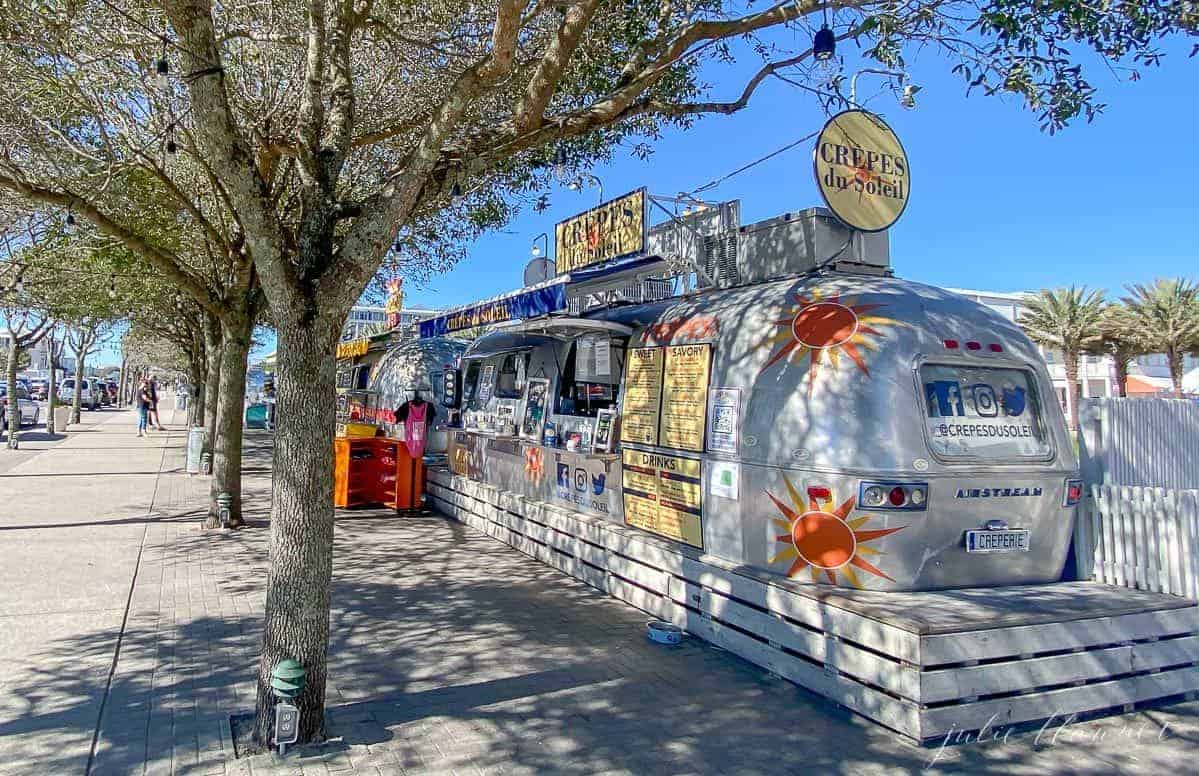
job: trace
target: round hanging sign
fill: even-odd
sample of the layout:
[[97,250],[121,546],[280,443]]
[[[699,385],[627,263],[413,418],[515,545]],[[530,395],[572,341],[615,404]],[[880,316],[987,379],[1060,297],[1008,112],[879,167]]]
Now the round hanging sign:
[[908,160],[898,137],[880,117],[868,112],[854,109],[845,111],[829,119],[820,133],[814,153],[814,171],[818,187],[827,206],[839,220],[849,227],[866,232],[875,232],[887,229],[900,218],[908,202],[910,178]]

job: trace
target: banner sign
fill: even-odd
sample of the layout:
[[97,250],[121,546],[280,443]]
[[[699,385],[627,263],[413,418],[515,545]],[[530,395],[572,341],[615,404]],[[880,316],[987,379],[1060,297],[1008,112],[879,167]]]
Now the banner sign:
[[557,282],[551,285],[522,292],[429,319],[419,323],[420,338],[424,339],[505,321],[529,318],[565,310],[567,306],[565,283]]
[[702,465],[700,460],[632,450],[623,450],[623,498],[626,524],[703,549],[702,517]]
[[910,171],[906,154],[898,138],[888,125],[878,116],[862,110],[847,110],[831,118],[819,134],[814,154],[814,172],[817,185],[825,202],[836,218],[850,228],[868,232],[875,232],[887,229],[899,219],[908,203],[910,183]]
[[352,358],[366,354],[371,343],[370,337],[341,343],[337,345],[336,354],[337,359],[345,359]]
[[646,189],[641,188],[558,223],[555,228],[555,252],[556,270],[559,275],[624,257],[644,252],[647,244]]

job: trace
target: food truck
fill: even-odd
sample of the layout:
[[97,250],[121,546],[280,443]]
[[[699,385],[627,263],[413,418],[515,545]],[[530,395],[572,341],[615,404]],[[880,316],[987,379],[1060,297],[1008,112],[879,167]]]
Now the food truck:
[[[540,286],[443,315],[441,325],[497,320],[490,332],[472,342],[461,359],[460,427],[453,430],[449,462],[455,473],[673,540],[718,558],[802,582],[891,591],[1037,583],[1060,579],[1072,532],[1073,508],[1081,493],[1075,454],[1038,349],[1011,320],[962,296],[892,275],[886,235],[852,232],[824,209],[811,209],[744,226],[736,224],[737,203],[725,203],[706,219],[709,246],[732,234],[736,253],[708,263],[708,282],[681,294],[662,279],[673,269],[652,253],[635,255],[597,272],[577,269]],[[620,292],[631,284],[644,286],[648,274],[658,285],[632,295]]]
[[[1199,692],[1199,607],[1188,599],[1084,581],[1061,581],[1082,489],[1074,449],[1040,353],[1014,322],[979,304],[945,290],[895,277],[886,229],[902,214],[909,190],[908,164],[897,138],[878,117],[854,109],[831,118],[817,140],[812,166],[827,208],[812,208],[742,225],[739,205],[631,192],[555,226],[555,276],[527,279],[525,288],[453,310],[420,326],[426,339],[489,324],[444,376],[440,400],[456,413],[446,466],[429,469],[431,503],[445,513],[657,618],[651,625],[701,638],[923,743],[1057,715],[1118,710]],[[668,217],[649,228],[650,205]],[[1084,524],[1082,557],[1091,552]]]

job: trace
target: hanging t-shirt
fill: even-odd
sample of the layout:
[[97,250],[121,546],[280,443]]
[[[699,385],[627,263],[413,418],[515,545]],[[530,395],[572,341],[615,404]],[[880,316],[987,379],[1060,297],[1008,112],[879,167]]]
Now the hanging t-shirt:
[[413,459],[423,455],[427,437],[427,430],[432,421],[435,414],[435,408],[428,402],[413,400],[409,400],[399,407],[396,418],[404,424],[405,436],[404,443]]

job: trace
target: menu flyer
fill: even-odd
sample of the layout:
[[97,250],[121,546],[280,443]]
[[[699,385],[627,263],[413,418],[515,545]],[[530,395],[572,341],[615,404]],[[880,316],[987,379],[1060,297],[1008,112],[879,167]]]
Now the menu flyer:
[[659,411],[661,406],[665,352],[663,348],[635,348],[629,350],[626,361],[623,409],[620,439],[624,442],[658,445]]
[[625,520],[626,524],[703,549],[702,517],[702,467],[701,460],[633,450],[623,450],[623,491]]
[[689,344],[666,347],[658,444],[663,447],[702,452],[704,448],[704,442],[711,351],[711,344]]

